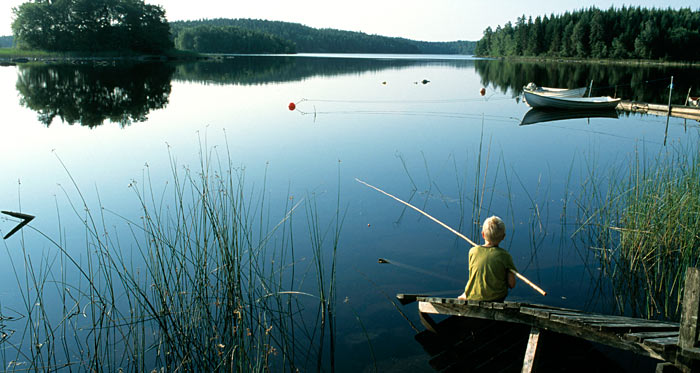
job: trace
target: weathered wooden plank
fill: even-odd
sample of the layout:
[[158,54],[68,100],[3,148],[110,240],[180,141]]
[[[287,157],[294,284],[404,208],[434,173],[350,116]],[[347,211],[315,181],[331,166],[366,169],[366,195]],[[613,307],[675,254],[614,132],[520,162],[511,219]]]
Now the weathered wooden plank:
[[523,323],[529,323],[521,317],[518,317],[518,309],[508,309],[500,310],[486,309],[479,307],[474,307],[433,303],[423,302],[419,302],[419,311],[427,313],[437,313],[446,315],[450,315],[470,317],[493,320]]
[[402,305],[406,305],[412,303],[416,301],[418,297],[425,297],[424,295],[410,294],[402,294],[400,293],[395,295],[397,299]]
[[501,310],[505,309],[505,304],[503,303],[493,303],[492,308],[495,310]]
[[627,323],[591,323],[586,325],[594,330],[605,331],[613,331],[627,333],[649,331],[670,331],[679,330],[677,325],[662,323],[641,323],[629,322]]
[[561,310],[541,308],[535,308],[527,306],[520,306],[520,312],[524,314],[533,316],[541,318],[549,319],[552,314],[565,315],[563,314],[572,315],[580,315],[584,314],[580,311],[572,310]]
[[521,373],[530,373],[534,371],[536,363],[537,353],[537,349],[539,341],[540,335],[540,329],[533,327],[530,332],[527,347],[524,358]]
[[568,311],[581,313],[584,311],[569,308],[565,308],[559,307],[540,304],[534,303],[528,303],[526,304],[521,304],[524,306],[530,308],[535,308],[551,310],[558,311]]
[[502,303],[504,304],[506,309],[520,309],[521,305],[521,303],[517,302],[512,302],[506,301]]
[[566,324],[582,326],[596,326],[605,324],[614,325],[634,325],[640,328],[662,328],[667,331],[669,327],[678,329],[678,325],[674,323],[665,323],[653,320],[644,320],[618,316],[598,315],[569,315],[551,314],[550,320]]
[[622,317],[618,317],[602,315],[589,315],[583,314],[575,315],[565,314],[567,315],[559,314],[550,314],[550,320],[566,323],[586,324],[595,323],[622,323],[629,322],[634,319],[631,319]]
[[442,298],[426,296],[422,296],[424,297],[417,297],[417,300],[420,301],[428,302],[433,303],[445,303],[448,298]]
[[657,328],[636,330],[628,328],[624,330],[607,329],[603,330],[594,328],[590,326],[573,326],[543,318],[537,317],[521,312],[527,306],[521,305],[520,313],[518,309],[485,309],[477,307],[431,303],[420,301],[419,306],[419,312],[434,313],[461,316],[492,320],[514,322],[550,331],[588,340],[592,342],[604,344],[612,347],[630,351],[657,359],[663,360],[668,359],[658,351],[641,343],[625,340],[621,335],[622,333],[652,331],[665,331]]
[[698,340],[700,336],[699,318],[700,314],[700,270],[696,268],[688,268],[686,274],[683,297],[682,303],[681,326],[681,331],[679,339],[679,343],[680,347],[686,349],[698,347]]
[[700,348],[691,348],[687,349],[681,349],[680,354],[688,358],[696,360],[700,360]]
[[666,352],[672,349],[677,348],[678,341],[678,337],[666,337],[662,338],[658,338],[648,339],[644,340],[644,344],[653,348],[659,351]]
[[486,309],[493,309],[493,302],[482,302],[484,301],[480,302],[480,307]]
[[419,302],[419,312],[423,313],[434,314],[438,314],[440,313],[436,308],[434,303],[426,302],[423,301]]
[[652,332],[641,332],[627,333],[622,336],[627,340],[637,342],[641,342],[647,339],[657,338],[672,337],[678,338],[679,334],[679,331],[654,331]]
[[597,333],[608,333],[616,335],[621,339],[624,334],[644,332],[655,331],[674,331],[679,330],[676,328],[678,327],[660,324],[647,324],[643,325],[631,323],[601,323],[597,324],[592,324],[582,325],[581,328],[587,329]]
[[422,325],[429,331],[433,333],[437,334],[437,330],[436,329],[437,325],[433,319],[431,318],[429,314],[421,312],[419,312],[419,319]]
[[658,363],[655,370],[655,373],[680,373],[681,371],[673,364],[669,362],[661,362],[663,363]]

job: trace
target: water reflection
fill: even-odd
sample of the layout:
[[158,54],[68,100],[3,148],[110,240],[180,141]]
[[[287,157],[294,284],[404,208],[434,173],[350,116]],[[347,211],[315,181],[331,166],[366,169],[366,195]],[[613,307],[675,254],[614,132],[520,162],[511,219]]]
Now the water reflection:
[[537,123],[566,120],[571,119],[596,118],[609,118],[618,119],[618,112],[614,109],[592,110],[566,110],[558,109],[534,108],[528,111],[522,118],[520,125],[528,125]]
[[655,103],[667,103],[671,76],[675,77],[672,95],[672,104],[685,104],[690,89],[700,87],[700,77],[695,69],[679,66],[637,65],[621,65],[544,61],[509,61],[503,60],[493,61],[477,60],[474,64],[484,86],[492,85],[506,93],[510,90],[513,95],[521,95],[523,85],[533,82],[541,86],[572,88],[587,86],[593,81],[592,96],[608,96],[631,100]]
[[457,67],[473,67],[475,60],[448,60],[372,58],[319,58],[268,56],[239,56],[229,59],[178,65],[174,79],[184,81],[220,84],[255,85],[295,81],[299,81],[316,76],[328,77],[380,71],[390,69],[400,69],[413,66],[435,65]]
[[71,125],[78,123],[84,126],[93,127],[101,125],[107,120],[116,123],[123,127],[135,122],[145,122],[150,111],[163,108],[167,105],[171,89],[171,80],[174,70],[173,66],[161,64],[144,63],[140,64],[122,64],[111,66],[98,65],[94,66],[54,65],[20,66],[16,87],[20,95],[20,104],[39,113],[38,120],[49,127],[57,117]]

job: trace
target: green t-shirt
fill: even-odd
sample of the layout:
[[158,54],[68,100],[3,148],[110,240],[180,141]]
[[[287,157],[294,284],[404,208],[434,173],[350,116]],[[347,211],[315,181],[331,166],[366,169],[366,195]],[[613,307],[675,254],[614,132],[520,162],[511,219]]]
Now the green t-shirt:
[[468,300],[490,301],[504,298],[508,292],[507,278],[510,269],[516,270],[511,255],[505,250],[499,247],[493,247],[475,246],[470,249],[469,254],[469,278],[465,289],[465,293]]

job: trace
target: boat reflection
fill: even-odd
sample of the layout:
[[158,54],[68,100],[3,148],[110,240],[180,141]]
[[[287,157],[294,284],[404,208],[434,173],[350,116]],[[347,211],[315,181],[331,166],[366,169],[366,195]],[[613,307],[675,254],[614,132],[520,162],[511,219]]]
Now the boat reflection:
[[611,118],[618,119],[618,112],[614,109],[584,110],[566,110],[547,108],[532,108],[522,118],[520,125],[528,125],[538,123],[572,119],[593,118]]

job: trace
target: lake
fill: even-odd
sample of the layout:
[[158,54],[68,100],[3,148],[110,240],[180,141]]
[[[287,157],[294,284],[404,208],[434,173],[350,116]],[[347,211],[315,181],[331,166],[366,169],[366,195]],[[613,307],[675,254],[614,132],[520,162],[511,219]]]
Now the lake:
[[[697,91],[700,81],[697,70],[680,67],[630,66],[552,62],[512,62],[450,56],[343,55],[300,55],[296,56],[233,56],[218,60],[183,63],[137,63],[89,62],[70,64],[47,63],[0,67],[0,99],[3,117],[0,209],[36,215],[31,227],[4,241],[0,308],[2,315],[18,317],[33,300],[26,268],[45,273],[54,272],[46,286],[58,288],[55,278],[74,279],[49,237],[87,266],[84,201],[134,262],[133,268],[140,268],[138,238],[124,221],[138,221],[143,215],[136,189],[167,206],[174,171],[199,168],[202,159],[226,159],[246,179],[244,189],[252,201],[266,200],[265,227],[273,227],[291,207],[289,200],[304,202],[294,214],[296,259],[288,262],[302,274],[311,270],[314,236],[306,226],[317,217],[325,245],[334,238],[336,216],[341,216],[335,273],[337,369],[341,371],[428,369],[428,356],[413,338],[415,331],[391,302],[396,292],[458,296],[466,285],[468,244],[416,212],[356,181],[360,179],[411,203],[476,240],[484,218],[499,214],[508,226],[503,246],[510,251],[520,272],[549,292],[545,299],[521,282],[507,299],[611,313],[619,312],[594,251],[576,234],[579,221],[576,200],[589,180],[598,177],[603,189],[612,170],[623,171],[638,157],[653,159],[668,150],[694,146],[698,139],[698,121],[628,113],[521,124],[529,108],[520,98],[522,86],[531,81],[544,86],[574,88],[593,84],[593,94],[667,104],[670,79],[673,75],[672,103],[683,104],[689,89]],[[1,324],[3,331],[12,330],[15,344],[21,339],[23,319]],[[420,326],[415,305],[400,308],[413,324]],[[29,359],[5,350],[2,366]],[[2,216],[0,231],[6,235],[17,223]],[[297,290],[314,289],[312,277],[303,285],[299,274]],[[313,371],[314,362],[299,365]]]

